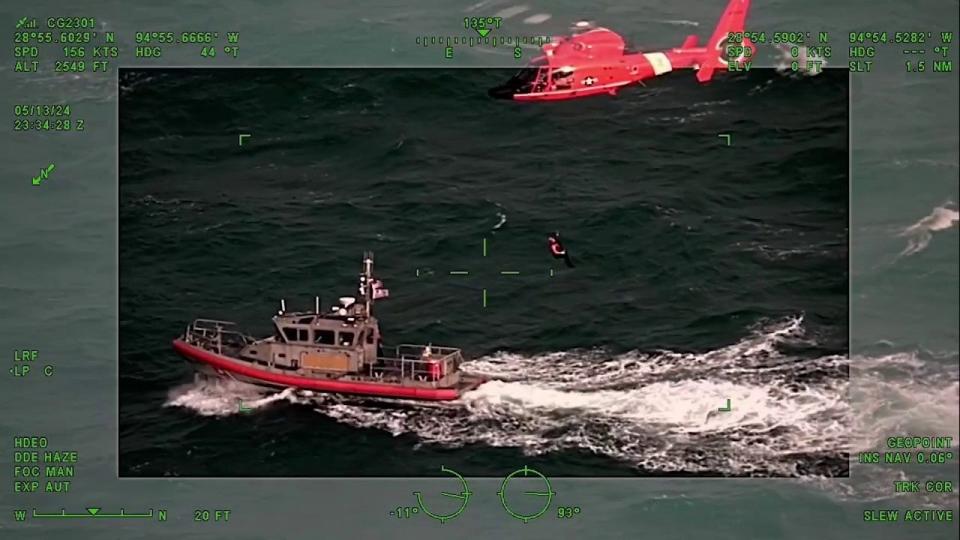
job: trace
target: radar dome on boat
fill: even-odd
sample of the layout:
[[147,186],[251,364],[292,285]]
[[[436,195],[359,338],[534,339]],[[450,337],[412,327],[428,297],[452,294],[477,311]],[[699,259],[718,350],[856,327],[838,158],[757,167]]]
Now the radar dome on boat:
[[343,308],[348,308],[353,305],[356,301],[357,300],[353,297],[340,297],[339,300],[340,303]]

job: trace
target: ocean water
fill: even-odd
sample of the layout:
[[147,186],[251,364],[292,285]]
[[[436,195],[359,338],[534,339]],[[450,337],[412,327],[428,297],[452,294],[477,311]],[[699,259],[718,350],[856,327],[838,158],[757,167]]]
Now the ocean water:
[[[660,475],[847,476],[848,354],[848,79],[844,70],[796,79],[763,69],[703,90],[678,77],[624,92],[618,99],[582,100],[547,109],[491,100],[482,92],[510,75],[502,70],[153,70],[125,72],[120,77],[120,474],[135,476],[401,476],[433,474],[438,459],[473,476],[495,476],[505,459],[528,459],[560,476]],[[377,271],[393,295],[377,305],[386,343],[431,343],[463,347],[469,359],[464,369],[493,379],[451,407],[398,406],[290,392],[280,398],[236,384],[196,381],[169,344],[195,316],[237,320],[256,334],[271,334],[270,316],[282,297],[291,309],[311,306],[314,293],[331,300],[351,291],[364,249],[376,252]],[[544,237],[559,229],[576,265],[568,269],[549,258]],[[252,419],[235,404],[240,397],[261,405]],[[241,147],[232,132],[238,127],[253,134]],[[815,100],[820,104],[814,114],[793,104]],[[736,131],[729,147],[718,133]],[[729,398],[733,411],[719,413]]]

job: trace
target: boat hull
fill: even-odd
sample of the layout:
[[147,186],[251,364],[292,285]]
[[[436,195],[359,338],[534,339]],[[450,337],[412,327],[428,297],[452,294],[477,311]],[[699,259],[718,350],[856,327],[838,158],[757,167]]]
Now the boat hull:
[[407,386],[400,384],[348,380],[321,379],[273,372],[256,367],[247,362],[218,354],[190,344],[181,339],[173,340],[173,347],[176,352],[197,365],[200,370],[244,382],[272,388],[282,389],[291,387],[321,392],[355,395],[431,401],[452,401],[458,399],[463,393],[473,389],[484,382],[479,379],[473,380],[452,388],[438,388]]

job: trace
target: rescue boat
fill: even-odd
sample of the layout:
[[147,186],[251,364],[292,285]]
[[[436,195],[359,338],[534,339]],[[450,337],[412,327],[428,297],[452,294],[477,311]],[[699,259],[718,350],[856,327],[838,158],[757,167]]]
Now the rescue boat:
[[485,380],[461,372],[460,366],[464,359],[461,349],[431,345],[399,345],[389,350],[383,347],[378,321],[371,312],[375,300],[388,297],[390,292],[373,275],[373,254],[365,252],[359,287],[362,302],[353,297],[342,297],[328,312],[321,309],[320,297],[314,298],[314,311],[287,313],[283,299],[279,312],[273,317],[274,335],[258,339],[241,332],[234,322],[199,318],[190,323],[183,334],[172,342],[174,350],[188,360],[201,373],[276,389],[294,388],[320,392],[412,400],[451,401],[482,384]]

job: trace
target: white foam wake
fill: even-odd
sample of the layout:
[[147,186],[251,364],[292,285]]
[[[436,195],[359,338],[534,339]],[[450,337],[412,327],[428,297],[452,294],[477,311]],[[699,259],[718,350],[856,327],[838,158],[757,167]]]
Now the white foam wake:
[[[499,378],[465,395],[460,403],[429,408],[412,402],[398,408],[336,396],[289,390],[274,394],[235,381],[197,382],[174,389],[167,404],[214,416],[241,414],[237,402],[254,411],[279,401],[310,406],[321,414],[350,426],[380,429],[394,435],[413,434],[423,443],[453,448],[471,444],[517,448],[532,455],[568,449],[586,450],[655,472],[805,475],[809,466],[825,457],[881,449],[890,435],[927,435],[960,437],[960,384],[956,370],[915,353],[904,352],[873,357],[861,356],[849,360],[850,380],[842,372],[848,361],[839,355],[802,360],[778,352],[778,345],[805,340],[801,317],[759,329],[736,344],[701,354],[666,352],[605,357],[601,351],[552,353],[530,357],[502,354],[469,363],[471,368]],[[839,497],[867,500],[888,498],[890,481],[912,479],[909,472],[887,465],[880,467],[854,464],[852,468],[869,468],[840,483],[811,480]],[[932,494],[924,504],[943,504]],[[719,411],[729,398],[731,411]],[[956,361],[956,351],[946,355]]]
[[913,255],[926,249],[931,242],[934,232],[947,230],[960,222],[960,214],[951,200],[943,205],[934,208],[931,213],[900,232],[897,236],[907,238],[907,246],[900,252],[900,257]]
[[710,374],[712,378],[730,378],[742,375],[753,377],[765,373],[774,374],[780,369],[791,369],[792,360],[781,357],[776,351],[777,346],[785,342],[798,343],[810,342],[804,337],[803,316],[796,316],[772,325],[755,328],[748,337],[729,346],[701,353],[682,353],[670,351],[645,352],[634,351],[614,356],[607,355],[603,350],[558,352],[529,356],[510,353],[500,353],[465,363],[462,368],[468,372],[504,381],[522,381],[543,386],[572,390],[593,390],[634,387],[653,377],[688,378]]
[[570,351],[530,356],[502,353],[464,364],[465,369],[495,379],[464,395],[453,407],[423,407],[413,402],[401,408],[336,396],[289,391],[266,396],[250,386],[233,383],[190,385],[172,394],[169,405],[188,407],[204,415],[238,414],[237,399],[242,397],[247,408],[258,408],[279,400],[310,405],[319,413],[354,427],[377,428],[395,435],[414,434],[420,441],[454,448],[468,444],[518,448],[531,455],[569,449],[586,450],[650,471],[719,472],[725,474],[797,474],[798,454],[841,455],[847,446],[846,359],[835,355],[803,360],[779,352],[780,345],[807,341],[801,316],[754,329],[748,337],[729,346],[699,354],[673,352],[606,354],[602,351]]
[[[662,433],[691,433],[720,432],[741,426],[758,425],[768,429],[778,426],[795,426],[823,412],[827,405],[836,405],[836,399],[829,403],[820,395],[806,391],[783,394],[765,386],[703,380],[685,380],[673,382],[656,382],[634,390],[617,391],[607,390],[587,392],[564,391],[522,383],[493,381],[468,394],[464,399],[467,407],[479,415],[492,413],[519,418],[607,418],[656,428]],[[732,405],[729,412],[718,410],[725,407],[728,401]]]
[[275,402],[296,399],[295,389],[287,389],[281,392],[275,392],[252,385],[228,379],[198,379],[191,383],[177,387],[170,392],[165,406],[186,408],[205,416],[225,416],[257,410]]
[[960,385],[956,368],[957,352],[953,351],[942,358],[922,358],[920,353],[904,352],[872,357],[865,356],[855,357],[851,360],[849,403],[850,413],[850,478],[844,482],[829,482],[811,479],[818,486],[840,498],[862,501],[887,501],[892,498],[904,497],[911,506],[919,508],[959,508],[955,493],[895,493],[890,488],[895,481],[929,481],[929,470],[886,464],[859,464],[857,458],[859,452],[888,452],[887,438],[894,436],[952,436],[955,455],[960,435]]
[[917,353],[910,352],[869,358],[863,357],[854,358],[851,367],[851,381],[850,403],[857,412],[853,426],[851,452],[881,450],[891,435],[932,435],[953,437],[955,448],[960,438],[960,382],[955,364],[952,370],[937,367],[932,361],[921,359]]

